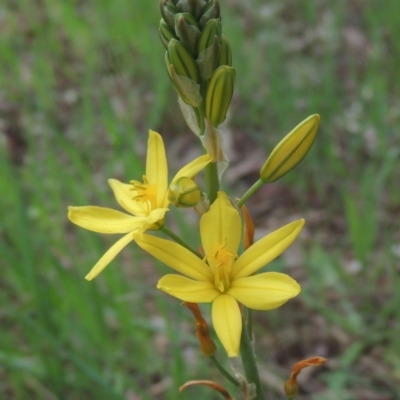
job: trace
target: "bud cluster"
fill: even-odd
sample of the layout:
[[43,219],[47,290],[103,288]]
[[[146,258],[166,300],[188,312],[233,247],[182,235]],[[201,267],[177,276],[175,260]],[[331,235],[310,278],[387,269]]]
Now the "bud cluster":
[[166,49],[165,61],[168,73],[174,87],[182,101],[189,107],[191,107],[201,132],[204,133],[204,118],[206,118],[216,127],[224,121],[233,93],[236,73],[232,66],[232,53],[230,45],[227,39],[222,33],[219,0],[160,0],[160,6],[162,17],[159,28],[160,39]]

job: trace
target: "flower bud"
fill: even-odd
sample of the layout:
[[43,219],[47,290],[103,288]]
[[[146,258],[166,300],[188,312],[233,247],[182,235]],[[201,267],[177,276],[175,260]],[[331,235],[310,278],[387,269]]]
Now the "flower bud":
[[220,20],[216,19],[211,19],[213,20],[209,20],[202,30],[197,49],[199,54],[206,49],[212,45],[214,41],[214,37],[217,36],[219,41],[220,41],[222,33],[222,26]]
[[202,196],[201,190],[191,178],[185,177],[181,177],[175,181],[170,184],[168,195],[168,199],[170,203],[177,207],[186,208],[192,207],[196,206],[199,202]]
[[171,39],[177,39],[177,38],[174,33],[169,28],[164,19],[161,19],[159,27],[159,35],[162,43],[167,50],[168,48],[168,44]]
[[199,72],[196,64],[193,58],[180,41],[173,39],[171,39],[168,45],[168,54],[170,62],[173,66],[175,71],[178,75],[186,77],[192,80],[197,83],[200,81]]
[[191,14],[196,18],[198,18],[202,10],[206,4],[206,0],[180,0],[176,2],[176,6],[179,11]]
[[219,57],[217,63],[217,67],[221,66],[222,65],[232,66],[232,52],[230,44],[226,37],[223,34],[221,37],[220,46],[220,50]]
[[200,31],[196,20],[191,14],[185,13],[176,14],[175,21],[175,30],[176,34],[180,40],[194,57],[197,53],[197,43],[200,36]]
[[268,182],[274,182],[290,171],[301,162],[308,152],[314,142],[317,132],[320,120],[320,116],[316,114],[309,117],[293,129],[273,150],[266,161],[260,172],[260,180],[265,183]]
[[205,5],[201,11],[200,14],[199,25],[201,29],[205,26],[208,21],[212,19],[220,19],[220,6],[218,0],[209,0]]
[[228,110],[234,89],[236,73],[234,68],[224,65],[216,69],[211,79],[207,90],[205,103],[206,111],[206,116],[216,128],[219,125],[226,119],[226,114]]
[[163,18],[168,26],[171,30],[174,30],[175,23],[174,18],[175,20],[175,15],[177,12],[177,10],[173,3],[172,3],[168,0],[160,0],[160,10]]

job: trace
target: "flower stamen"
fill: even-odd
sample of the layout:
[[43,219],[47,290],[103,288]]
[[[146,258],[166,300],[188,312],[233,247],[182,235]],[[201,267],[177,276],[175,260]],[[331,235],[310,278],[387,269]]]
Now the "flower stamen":
[[224,245],[217,244],[211,253],[207,258],[210,267],[214,274],[215,280],[214,282],[217,289],[221,291],[222,293],[228,291],[230,284],[230,276],[233,265],[237,257],[237,254],[226,248],[227,244],[226,239]]
[[141,203],[147,203],[149,210],[149,212],[157,207],[157,186],[154,184],[150,184],[146,176],[143,176],[143,183],[139,181],[133,180],[129,182],[133,185],[132,186],[131,190],[136,192],[132,199]]

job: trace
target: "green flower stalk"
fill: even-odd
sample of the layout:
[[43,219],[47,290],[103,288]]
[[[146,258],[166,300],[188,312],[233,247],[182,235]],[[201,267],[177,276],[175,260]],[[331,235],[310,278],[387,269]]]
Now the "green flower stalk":
[[[218,0],[160,0],[160,8],[162,17],[159,28],[159,34],[162,43],[167,50],[165,58],[168,75],[178,95],[179,103],[184,119],[189,127],[201,140],[203,144],[208,142],[207,128],[210,123],[216,129],[225,119],[233,93],[236,73],[232,66],[232,51],[228,40],[222,33],[222,27],[219,4]],[[227,160],[222,150],[206,170],[207,195],[212,204],[216,198],[222,172],[227,167]],[[213,146],[204,146],[207,152]],[[222,158],[224,165],[219,164]]]
[[[217,0],[160,0],[160,8],[162,17],[159,28],[160,39],[167,51],[165,56],[168,74],[179,97],[186,105],[181,105],[185,120],[190,128],[199,136],[204,134],[205,127],[204,118],[208,117],[212,124],[216,127],[225,120],[227,110],[234,90],[235,72],[232,67],[232,52],[228,39],[222,35],[222,27],[219,4]],[[231,69],[223,69],[214,77],[217,70],[225,65]],[[222,86],[226,94],[222,97],[221,92]],[[210,104],[216,110],[210,111]],[[205,111],[208,104],[208,112]],[[195,122],[196,127],[192,127]],[[218,80],[217,88],[215,85]]]

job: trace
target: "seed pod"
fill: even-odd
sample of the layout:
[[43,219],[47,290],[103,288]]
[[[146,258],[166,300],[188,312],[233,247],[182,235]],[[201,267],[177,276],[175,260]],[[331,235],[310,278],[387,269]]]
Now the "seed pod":
[[319,125],[320,119],[319,115],[315,114],[303,121],[288,134],[281,141],[273,150],[266,161],[260,172],[260,180],[265,183],[268,183],[276,181],[290,171],[300,163],[309,151],[315,139]]
[[226,114],[230,104],[234,89],[236,73],[234,68],[224,65],[216,69],[211,79],[207,90],[205,104],[207,117],[215,127],[221,124],[226,118]]

